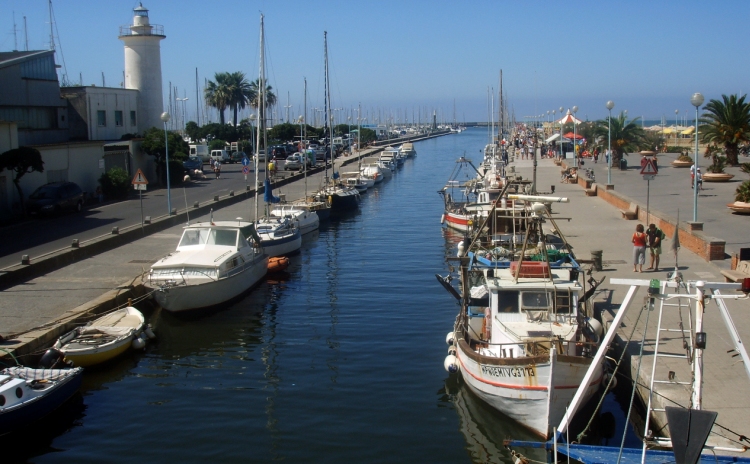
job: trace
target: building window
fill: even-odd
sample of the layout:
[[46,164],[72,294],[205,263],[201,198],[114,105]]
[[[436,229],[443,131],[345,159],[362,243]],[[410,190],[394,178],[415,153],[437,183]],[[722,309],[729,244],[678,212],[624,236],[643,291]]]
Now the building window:
[[130,111],[130,125],[132,126],[136,126],[136,111]]
[[121,111],[115,111],[115,124],[118,128],[119,127],[123,126],[123,112]]
[[106,127],[106,112],[103,110],[98,110],[97,112],[97,116],[98,126],[102,127]]

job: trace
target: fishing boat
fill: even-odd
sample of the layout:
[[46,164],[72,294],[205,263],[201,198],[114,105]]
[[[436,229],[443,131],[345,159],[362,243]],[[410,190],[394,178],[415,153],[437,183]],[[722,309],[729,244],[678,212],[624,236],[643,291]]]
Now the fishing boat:
[[179,312],[211,307],[227,302],[239,296],[257,284],[267,272],[268,256],[261,247],[261,241],[252,223],[243,221],[239,218],[235,221],[213,221],[188,225],[184,229],[176,250],[153,264],[145,279],[146,286],[152,289],[154,297],[161,307],[170,312]]
[[37,369],[20,366],[3,369],[0,373],[0,436],[18,430],[35,422],[52,412],[64,403],[77,392],[81,384],[83,369],[79,367],[70,369]]
[[[471,250],[471,243],[463,250],[459,247],[461,292],[456,292],[444,277],[438,280],[459,300],[461,308],[452,331],[448,334],[449,354],[445,361],[445,368],[452,373],[459,373],[472,391],[486,403],[542,437],[548,438],[565,413],[566,408],[591,365],[602,331],[601,325],[584,310],[583,303],[592,292],[585,293],[579,281],[581,270],[573,256],[553,265],[548,261],[525,261],[531,238],[543,242],[536,245],[544,255],[547,249],[542,226],[548,213],[546,203],[568,201],[564,198],[520,195],[509,195],[508,199],[525,201],[529,210],[524,241],[518,254],[511,260],[491,266],[479,265],[464,251]],[[595,368],[596,374],[584,390],[586,401],[598,390],[603,376],[601,361]]]
[[147,326],[142,313],[132,306],[128,306],[109,313],[93,321],[88,325],[76,328],[59,338],[52,347],[63,353],[66,361],[72,362],[74,366],[83,367],[89,367],[109,361],[130,349],[141,349],[145,347],[148,339],[155,337],[152,330]]

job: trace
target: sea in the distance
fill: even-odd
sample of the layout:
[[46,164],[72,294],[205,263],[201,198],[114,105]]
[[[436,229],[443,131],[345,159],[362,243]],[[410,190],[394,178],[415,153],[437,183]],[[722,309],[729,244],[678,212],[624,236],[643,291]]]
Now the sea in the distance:
[[[407,162],[393,177],[364,195],[358,213],[324,225],[320,232],[306,238],[301,253],[293,259],[287,277],[262,283],[241,301],[217,313],[196,319],[178,318],[162,312],[149,313],[159,339],[140,354],[130,355],[99,370],[86,372],[81,392],[40,431],[4,443],[3,462],[67,463],[204,462],[344,462],[371,463],[394,462],[424,463],[513,462],[503,444],[504,438],[533,439],[525,431],[479,401],[458,378],[444,371],[445,335],[452,327],[458,308],[454,300],[437,282],[434,275],[447,273],[446,256],[455,256],[456,236],[441,229],[442,200],[438,194],[461,155],[480,161],[480,152],[487,141],[487,130],[479,128],[415,143],[418,155]],[[619,418],[623,417],[618,404],[610,397],[603,407]],[[622,432],[622,419],[618,419],[616,438]]]

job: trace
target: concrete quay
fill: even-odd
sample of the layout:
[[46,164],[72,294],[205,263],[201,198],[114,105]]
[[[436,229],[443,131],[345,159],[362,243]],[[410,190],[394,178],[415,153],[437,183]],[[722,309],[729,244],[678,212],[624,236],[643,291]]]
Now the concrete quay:
[[[142,232],[140,223],[120,228],[118,235],[105,235],[81,244],[79,248],[65,248],[35,260],[29,265],[8,268],[0,283],[5,283],[0,300],[0,334],[5,340],[0,343],[3,356],[13,353],[17,357],[39,354],[62,334],[100,313],[126,304],[129,298],[136,300],[145,296],[148,290],[141,284],[141,276],[159,259],[174,250],[187,220],[188,211],[181,209],[174,215],[155,218]],[[190,222],[208,221],[212,210],[215,219],[233,219],[239,216],[254,219],[256,190],[251,186],[245,191],[224,195],[196,208],[189,208]],[[289,201],[306,196],[304,175],[295,173],[273,182],[274,195],[283,195]],[[363,149],[353,155],[340,157],[335,160],[335,166],[342,171],[355,170],[358,160],[381,151],[382,147]],[[307,176],[307,192],[311,193],[321,185],[324,179],[324,169],[320,168]],[[406,138],[415,141],[441,136],[446,133],[438,133],[432,135]],[[262,185],[256,192],[262,195]]]
[[[637,223],[645,224],[645,220],[624,220],[619,209],[600,197],[586,195],[581,185],[560,183],[560,166],[556,166],[551,159],[542,159],[537,170],[538,190],[548,192],[553,185],[557,196],[569,197],[570,203],[553,204],[553,215],[573,220],[557,222],[579,258],[588,260],[591,251],[603,250],[604,272],[593,272],[596,278],[607,277],[594,295],[595,307],[602,312],[602,318],[607,327],[616,314],[629,287],[609,283],[612,278],[635,279],[666,279],[667,271],[675,268],[675,256],[670,250],[671,234],[664,242],[659,272],[646,271],[650,261],[647,255],[643,273],[634,273],[631,238]],[[717,423],[727,429],[715,425],[709,442],[736,448],[750,444],[746,441],[740,443],[738,434],[750,437],[750,381],[738,357],[733,357],[733,347],[716,304],[708,300],[704,314],[704,326],[708,341],[704,356],[703,409],[719,412]],[[650,383],[659,306],[650,315],[645,337],[644,355],[638,372],[638,359],[647,313],[639,314],[647,292],[641,288],[619,330],[613,357],[619,356],[623,349],[627,350],[619,381],[637,378],[640,398],[647,401],[645,389]],[[731,214],[724,204],[733,200],[734,185],[704,184],[704,191],[699,194],[699,215],[712,233],[733,237],[732,246],[744,245],[750,236],[740,232],[748,218]],[[680,207],[680,221],[691,219],[689,172],[663,166],[668,163],[660,158],[660,177],[651,182],[650,211],[671,212]],[[728,261],[709,261],[703,256],[689,250],[683,245],[678,254],[678,267],[685,280],[716,282],[724,282],[720,270],[728,266]],[[680,405],[688,406],[690,402],[690,386],[663,383],[656,386],[655,408]],[[615,191],[625,191],[637,198],[646,196],[646,186],[638,172],[612,170]],[[655,378],[666,380],[671,370],[675,381],[691,383],[692,375],[687,359],[674,358],[665,361],[660,357]],[[741,337],[750,341],[750,300],[728,300],[727,305]],[[681,317],[687,326],[688,310],[667,307],[663,319],[663,328],[678,329]],[[681,333],[662,338],[659,350],[663,353],[683,354]],[[514,163],[517,172],[527,179],[532,177],[532,160],[518,160]],[[603,186],[606,182],[606,167],[600,162],[595,168],[597,181]],[[650,428],[657,434],[667,434],[658,413]],[[630,343],[625,344],[641,315]],[[643,426],[636,425],[639,434]],[[722,294],[735,294],[731,290]]]

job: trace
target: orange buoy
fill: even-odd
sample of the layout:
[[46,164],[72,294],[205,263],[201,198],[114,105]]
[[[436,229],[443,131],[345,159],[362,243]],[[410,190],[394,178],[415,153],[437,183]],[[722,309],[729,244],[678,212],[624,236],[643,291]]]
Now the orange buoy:
[[289,259],[286,257],[280,256],[282,257],[275,257],[269,258],[268,263],[268,272],[271,273],[280,272],[286,269],[289,265]]

